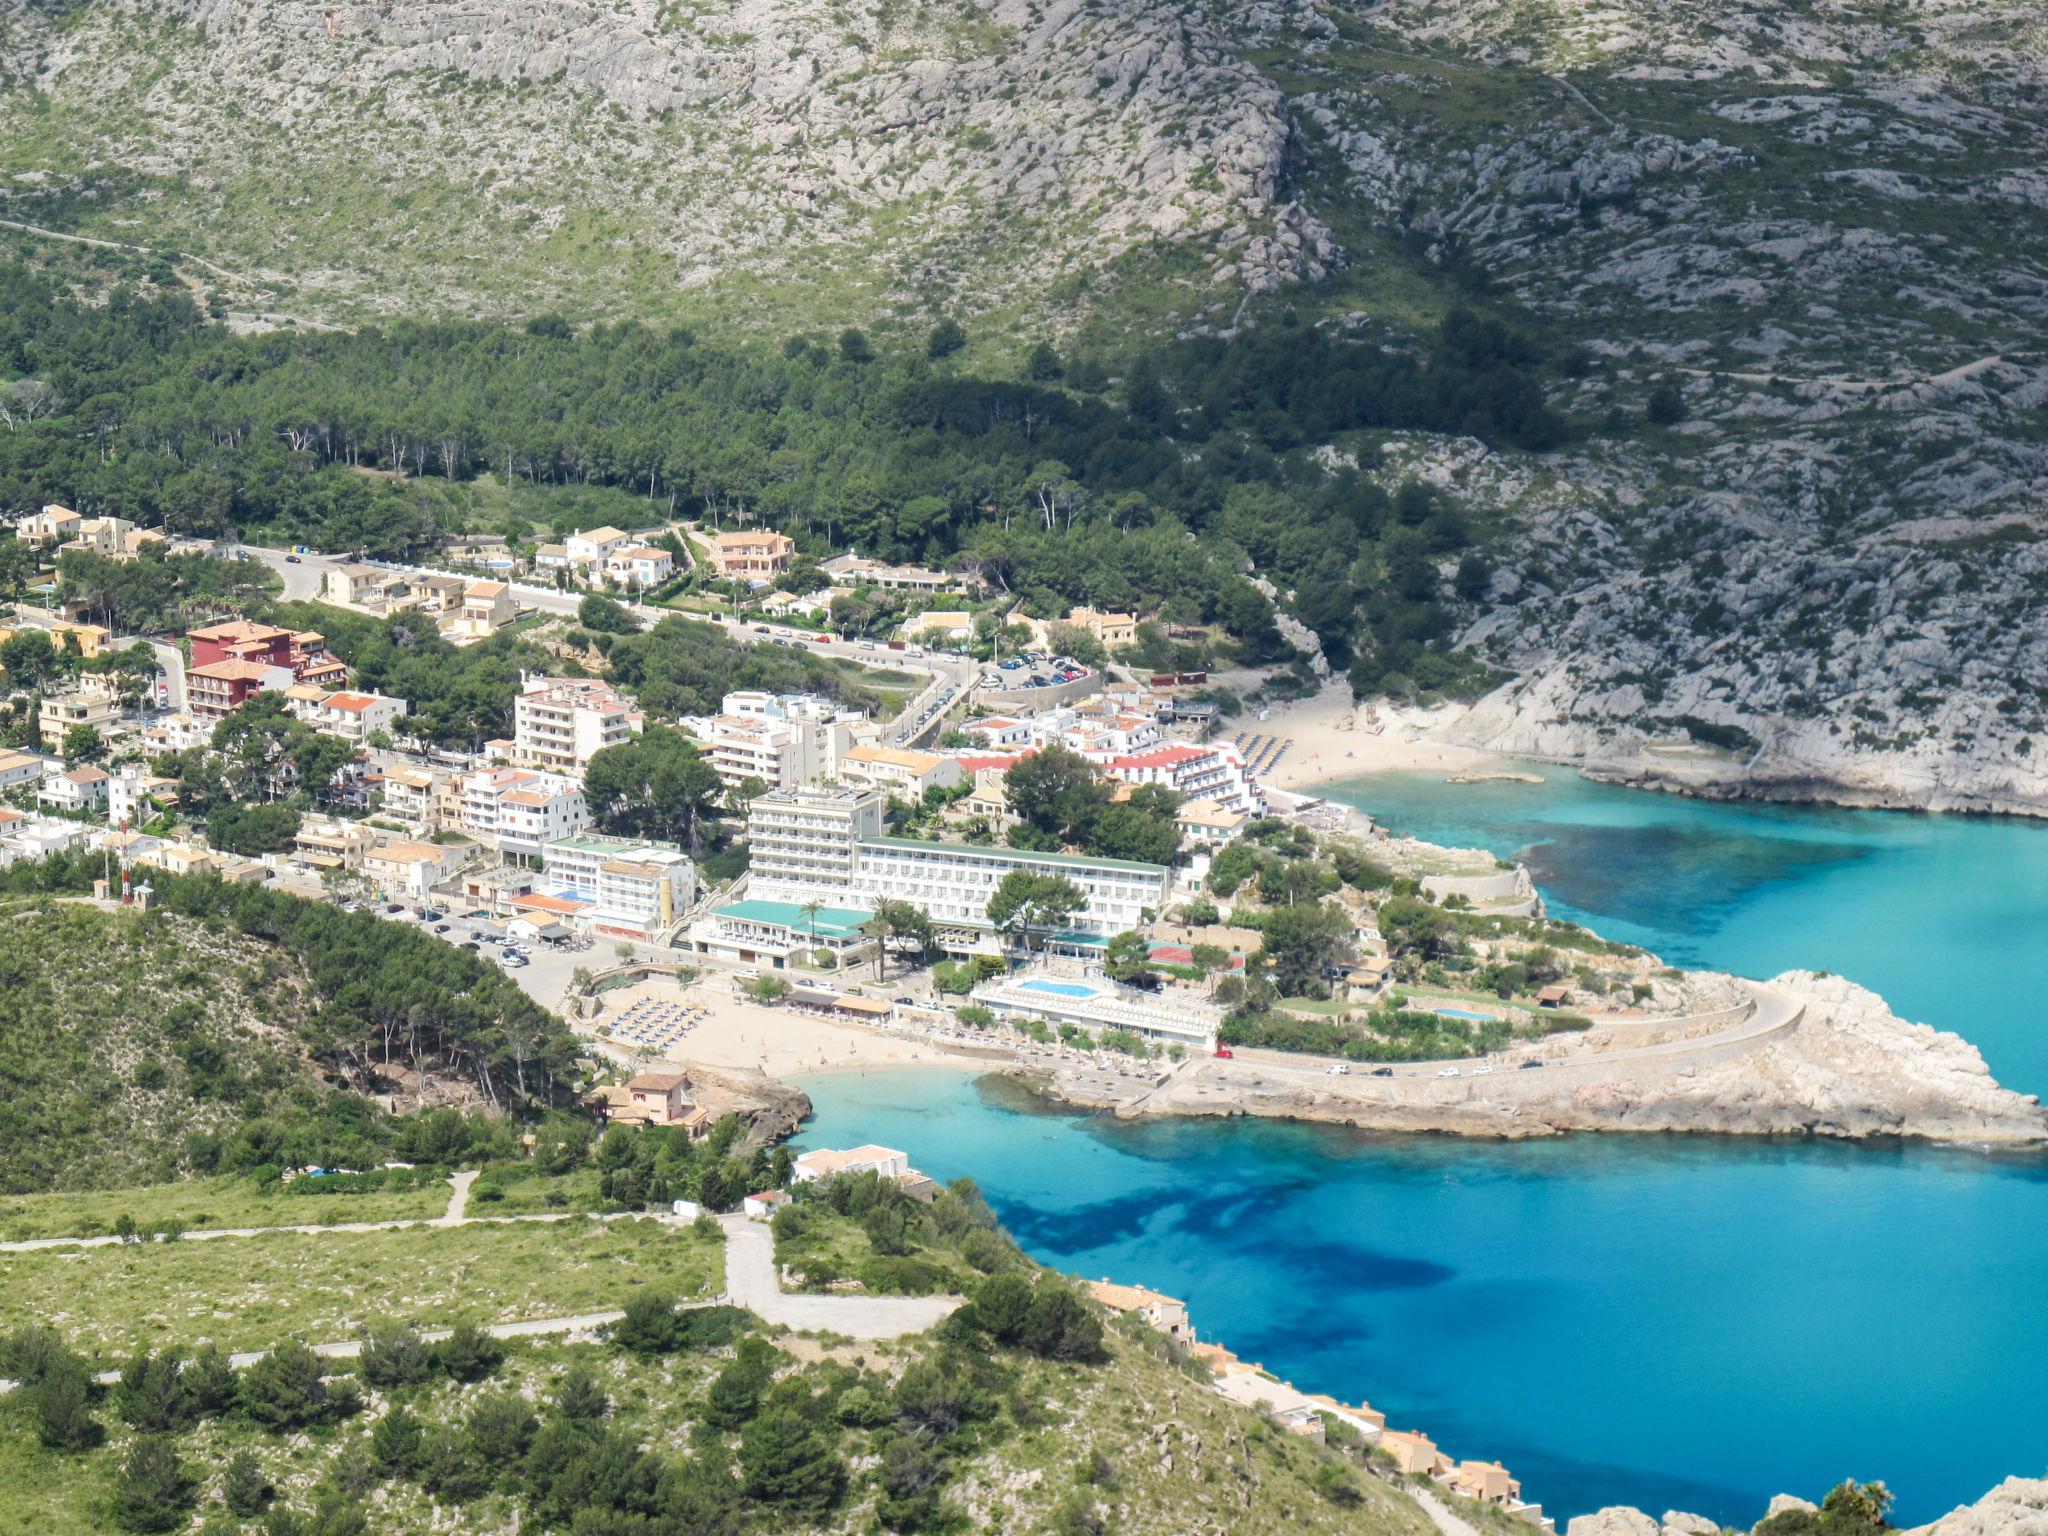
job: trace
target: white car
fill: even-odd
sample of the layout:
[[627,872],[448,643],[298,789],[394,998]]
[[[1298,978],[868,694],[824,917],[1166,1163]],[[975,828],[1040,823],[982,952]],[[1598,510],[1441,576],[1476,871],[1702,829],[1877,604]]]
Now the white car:
[[1483,1075],[1490,1074],[1494,1069],[1490,1066],[1481,1065],[1473,1069],[1472,1075]]
[[1447,1067],[1439,1071],[1436,1075],[1440,1078],[1455,1078],[1461,1076],[1460,1069],[1453,1067]]
[[1347,1064],[1334,1064],[1326,1069],[1328,1075],[1348,1075],[1350,1070]]

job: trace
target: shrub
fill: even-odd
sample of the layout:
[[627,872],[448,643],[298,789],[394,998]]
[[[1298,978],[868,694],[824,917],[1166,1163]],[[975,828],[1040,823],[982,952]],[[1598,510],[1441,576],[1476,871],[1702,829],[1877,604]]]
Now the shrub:
[[196,1480],[178,1457],[172,1441],[162,1435],[148,1434],[137,1437],[126,1458],[114,1490],[112,1510],[116,1523],[126,1531],[141,1533],[166,1533],[184,1526],[193,1503]]

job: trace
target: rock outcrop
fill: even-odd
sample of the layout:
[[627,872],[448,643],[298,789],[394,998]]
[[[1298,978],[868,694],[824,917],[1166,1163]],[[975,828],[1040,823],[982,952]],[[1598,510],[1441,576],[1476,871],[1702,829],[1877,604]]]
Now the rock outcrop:
[[[1662,1035],[1652,1026],[1598,1029],[1575,1045],[1552,1041],[1515,1052],[1516,1060],[1488,1073],[1375,1077],[1357,1069],[1345,1076],[1326,1076],[1313,1062],[1192,1061],[1173,1073],[1164,1086],[1117,1106],[1125,1114],[1250,1115],[1344,1124],[1360,1128],[1519,1138],[1583,1131],[1796,1135],[1849,1139],[1894,1137],[1982,1145],[2048,1144],[2048,1113],[2036,1098],[2000,1087],[1973,1046],[1956,1035],[1898,1019],[1876,995],[1839,977],[1792,971],[1759,988],[1757,1011]],[[1520,1058],[1544,1061],[1541,1070],[1516,1070]],[[1071,1100],[1089,1103],[1085,1089],[1068,1090]]]
[[[1962,1506],[1928,1524],[1906,1531],[1903,1536],[2048,1536],[2048,1479],[2010,1477],[1973,1504]],[[1667,1511],[1660,1522],[1630,1507],[1611,1507],[1569,1520],[1564,1536],[1712,1536],[1719,1526],[1704,1517]],[[1770,1499],[1764,1519],[1790,1510],[1815,1511],[1812,1501],[1781,1493]]]

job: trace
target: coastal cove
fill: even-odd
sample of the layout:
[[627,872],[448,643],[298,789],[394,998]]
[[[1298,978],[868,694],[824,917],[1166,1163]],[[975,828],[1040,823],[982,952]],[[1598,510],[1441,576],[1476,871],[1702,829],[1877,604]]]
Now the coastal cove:
[[[973,1176],[1027,1250],[1058,1267],[1152,1285],[1188,1300],[1198,1329],[1308,1390],[1368,1400],[1399,1427],[1422,1427],[1455,1454],[1503,1458],[1553,1515],[1620,1503],[1691,1510],[1746,1527],[1780,1490],[1815,1496],[1846,1475],[1889,1482],[1902,1525],[1928,1520],[2014,1474],[2038,1475],[2048,1451],[2048,1412],[2028,1363],[2048,1357],[2048,1159],[1928,1146],[1852,1145],[1730,1137],[1577,1136],[1507,1145],[1263,1121],[1123,1120],[1053,1108],[1002,1079],[931,1070],[831,1074],[802,1082],[817,1110],[804,1135],[813,1146],[876,1140],[903,1147],[934,1177]],[[2047,828],[2023,822],[1696,801],[1586,782],[1546,764],[1542,783],[1446,784],[1443,774],[1385,774],[1328,789],[1396,832],[1526,860],[1552,912],[1683,963],[1765,977],[1794,966],[1830,969],[1881,992],[1900,1015],[1956,1031],[1980,1047],[1997,1077],[2024,1092],[2048,1091]]]
[[1566,1516],[1617,1503],[1690,1510],[1745,1529],[1776,1491],[1817,1495],[1846,1475],[1887,1480],[1909,1525],[1976,1498],[2008,1473],[2038,1474],[2048,1442],[2048,1411],[2033,1364],[2048,1355],[2040,1276],[2048,1271],[2048,1162],[1941,1148],[1725,1138],[1578,1135],[1522,1144],[1391,1136],[1275,1121],[1120,1120],[1048,1106],[1008,1078],[927,1068],[833,1073],[799,1081],[815,1105],[800,1144],[902,1146],[934,1178],[974,1177],[1027,1252],[1079,1275],[1146,1284],[1186,1299],[1198,1330],[1304,1389],[1372,1403],[1395,1427],[1422,1428],[1454,1454],[1503,1459],[1550,1514]]

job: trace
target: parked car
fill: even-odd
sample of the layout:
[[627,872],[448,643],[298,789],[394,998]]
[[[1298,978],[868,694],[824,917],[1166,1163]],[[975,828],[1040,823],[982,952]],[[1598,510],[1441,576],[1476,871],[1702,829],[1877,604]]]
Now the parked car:
[[446,914],[443,910],[429,907],[422,909],[419,915],[423,921],[434,922],[440,921]]
[[1344,1064],[1334,1064],[1327,1068],[1327,1075],[1348,1075],[1350,1071],[1349,1066]]
[[293,564],[302,563],[301,557],[295,554],[288,554],[284,556],[284,562]]
[[1473,1069],[1472,1075],[1486,1075],[1491,1073],[1494,1069],[1489,1065],[1482,1065]]
[[1379,1067],[1372,1070],[1371,1075],[1375,1077],[1391,1077],[1394,1075],[1392,1067]]
[[475,951],[479,950],[480,946],[474,939],[462,941],[457,947],[464,948],[468,950]]
[[904,1006],[915,1006],[915,1000],[908,996],[898,996],[891,1000],[895,1005]]
[[384,910],[388,914],[397,914],[401,913],[405,910],[402,903],[386,903]]
[[1234,1059],[1234,1051],[1227,1047],[1218,1047],[1214,1053],[1215,1058],[1220,1059]]
[[1440,1078],[1455,1078],[1461,1076],[1460,1069],[1453,1067],[1448,1067],[1439,1071],[1436,1075]]
[[1540,1069],[1544,1066],[1544,1062],[1537,1060],[1526,1060],[1518,1064],[1518,1070]]
[[441,922],[433,925],[433,931],[436,933],[444,934],[450,931],[450,925],[446,922]]

